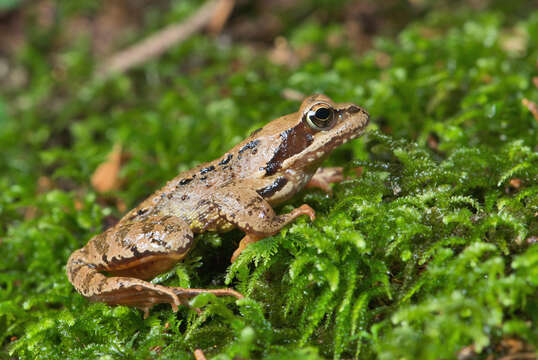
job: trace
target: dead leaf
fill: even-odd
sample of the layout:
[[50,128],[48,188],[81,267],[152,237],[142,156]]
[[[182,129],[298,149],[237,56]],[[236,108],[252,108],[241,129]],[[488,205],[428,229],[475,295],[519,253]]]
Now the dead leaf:
[[457,355],[457,359],[459,360],[463,360],[470,359],[476,355],[474,345],[470,345],[461,349]]
[[206,358],[202,350],[200,349],[196,349],[194,352],[195,359],[198,360],[206,360]]
[[82,201],[79,199],[75,199],[74,202],[74,206],[75,210],[80,211],[82,210],[84,206]]
[[534,102],[529,100],[525,98],[522,99],[522,104],[527,107],[528,110],[533,114],[534,118],[538,121],[538,106]]
[[522,183],[522,181],[518,178],[514,178],[509,181],[510,186],[511,186],[516,189],[519,189]]
[[24,219],[27,220],[31,220],[37,217],[38,212],[38,208],[35,206],[31,205],[24,208]]
[[390,65],[392,60],[389,54],[388,54],[384,52],[377,52],[375,56],[375,62],[378,67],[382,69],[388,68]]
[[519,56],[523,55],[526,51],[528,46],[528,34],[520,28],[515,28],[501,35],[500,44],[501,48],[506,52],[511,55]]
[[116,144],[104,163],[98,166],[91,178],[91,185],[100,193],[116,190],[120,187],[121,181],[119,174],[121,167],[122,149],[120,144]]
[[120,213],[125,213],[127,210],[127,206],[125,202],[122,199],[118,198],[116,200],[116,207]]
[[45,176],[41,176],[38,180],[37,187],[37,192],[38,194],[42,194],[47,192],[53,189],[54,185],[52,181],[49,177]]
[[[522,360],[526,359],[531,360],[536,360],[536,352],[533,346],[517,338],[502,338],[499,343],[493,345],[488,349],[494,354],[490,354],[486,359],[511,360]],[[477,358],[477,355],[474,344],[468,346],[461,349],[457,355],[458,360],[464,360]]]
[[298,101],[302,101],[305,97],[305,95],[299,91],[290,88],[286,88],[282,90],[281,95],[284,99],[289,100]]
[[427,138],[427,143],[430,149],[431,148],[433,150],[438,150],[439,140],[435,134],[430,133]]
[[291,68],[297,67],[299,64],[299,57],[297,53],[293,49],[285,38],[280,36],[275,39],[274,46],[269,53],[269,60],[275,64],[280,65],[287,66]]

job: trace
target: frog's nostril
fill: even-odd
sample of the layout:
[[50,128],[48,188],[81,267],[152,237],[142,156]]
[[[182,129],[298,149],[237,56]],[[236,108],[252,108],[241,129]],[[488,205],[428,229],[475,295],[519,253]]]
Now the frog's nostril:
[[347,112],[352,113],[352,114],[357,113],[361,111],[360,108],[354,105],[349,106],[346,110]]

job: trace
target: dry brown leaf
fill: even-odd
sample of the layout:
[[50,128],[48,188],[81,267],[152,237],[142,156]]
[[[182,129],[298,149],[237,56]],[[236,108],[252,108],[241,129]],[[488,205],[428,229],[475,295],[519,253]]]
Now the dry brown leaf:
[[525,53],[527,49],[528,45],[528,34],[520,28],[515,28],[511,30],[506,32],[501,35],[500,44],[502,49],[509,54],[519,56]]
[[[489,348],[494,353],[489,355],[486,359],[511,360],[523,360],[525,359],[532,360],[536,359],[536,352],[534,348],[531,344],[526,343],[519,339],[515,338],[502,338],[500,342]],[[478,354],[476,353],[474,343],[460,350],[457,355],[458,360],[476,359]]]
[[198,360],[206,360],[206,358],[202,350],[200,349],[196,349],[194,352],[195,359]]
[[122,199],[118,198],[116,200],[116,207],[120,213],[125,213],[128,209],[126,204]]
[[463,348],[458,352],[457,357],[458,360],[464,360],[469,359],[476,355],[474,345],[470,345]]
[[274,46],[269,53],[269,60],[275,64],[280,65],[287,66],[291,68],[297,67],[299,64],[299,59],[298,55],[294,50],[289,44],[287,40],[284,37],[280,36],[275,39]]
[[302,101],[305,97],[305,95],[301,92],[294,89],[288,88],[286,88],[282,90],[281,95],[284,99],[289,100],[298,101]]
[[439,141],[437,137],[435,135],[431,134],[429,134],[426,141],[428,146],[433,150],[438,150]]
[[378,67],[382,69],[388,68],[391,64],[392,59],[391,58],[387,53],[383,52],[377,52],[375,56],[375,62]]
[[74,206],[75,210],[80,211],[82,210],[84,206],[82,201],[78,199],[75,199],[74,202]]
[[54,185],[54,184],[50,178],[46,176],[42,176],[38,178],[37,187],[37,192],[38,194],[42,194],[47,192],[53,189]]
[[536,103],[525,98],[522,99],[522,104],[527,107],[528,110],[533,114],[534,118],[538,121],[538,107]]
[[104,163],[98,166],[91,178],[91,184],[98,192],[102,193],[118,189],[120,187],[121,181],[119,174],[121,167],[122,149],[120,144],[116,144]]
[[35,206],[31,205],[24,208],[24,219],[27,220],[31,220],[37,217],[38,212],[38,208]]
[[518,178],[514,178],[509,181],[510,186],[511,186],[516,189],[519,189],[522,183],[522,181]]

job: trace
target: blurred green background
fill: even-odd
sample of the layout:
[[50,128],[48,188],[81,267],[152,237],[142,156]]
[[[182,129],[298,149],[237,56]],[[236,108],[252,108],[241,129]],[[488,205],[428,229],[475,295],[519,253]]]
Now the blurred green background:
[[[0,0],[0,254],[0,359],[192,359],[194,349],[202,349],[209,359],[533,359],[538,345],[538,135],[538,1],[322,0],[220,1],[234,6],[228,17],[222,10],[209,17],[211,22],[160,55],[119,73],[106,73],[113,58],[169,25],[185,23],[199,12],[206,2],[190,0],[110,0],[106,1]],[[232,267],[228,261],[242,234],[204,234],[186,261],[153,281],[172,286],[213,287],[231,286],[249,297],[243,300],[198,296],[192,304],[204,310],[201,315],[186,307],[174,314],[168,306],[156,306],[146,320],[138,310],[89,303],[74,290],[65,277],[65,264],[70,253],[119,220],[122,214],[180,172],[217,157],[269,120],[297,110],[303,96],[318,92],[365,107],[372,116],[368,134],[336,150],[326,164],[344,166],[350,179],[334,186],[334,196],[307,190],[276,211],[283,212],[306,201],[318,211],[315,223],[301,219],[281,232],[250,247]],[[113,185],[101,190],[94,174],[117,149]]]

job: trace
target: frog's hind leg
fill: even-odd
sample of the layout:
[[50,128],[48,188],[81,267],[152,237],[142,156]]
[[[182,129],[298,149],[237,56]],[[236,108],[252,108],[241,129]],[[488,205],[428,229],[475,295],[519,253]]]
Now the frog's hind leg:
[[68,262],[67,267],[68,278],[73,284],[79,293],[92,301],[99,302],[104,302],[110,305],[119,305],[132,306],[141,309],[147,317],[149,309],[154,305],[161,303],[169,303],[174,311],[177,311],[179,306],[182,302],[172,289],[159,285],[153,284],[143,280],[130,277],[118,277],[116,276],[108,277],[99,272],[101,269],[90,263],[86,262],[87,255],[84,248],[73,253]]
[[[171,268],[180,260],[184,258],[192,245],[193,235],[188,225],[181,218],[170,216],[151,217],[139,222],[121,223],[90,240],[86,246],[72,253],[67,265],[67,274],[70,281],[81,294],[93,301],[105,302],[111,305],[123,305],[136,307],[144,311],[146,316],[153,305],[161,303],[169,303],[176,312],[180,304],[187,305],[187,299],[201,293],[203,289],[187,289],[162,286],[145,281]],[[216,289],[204,291],[219,294],[236,296],[235,291],[228,289]],[[104,272],[113,276],[104,276]]]

